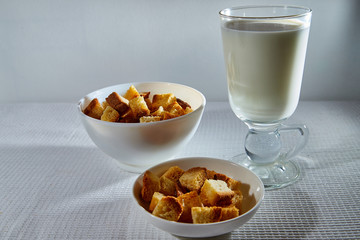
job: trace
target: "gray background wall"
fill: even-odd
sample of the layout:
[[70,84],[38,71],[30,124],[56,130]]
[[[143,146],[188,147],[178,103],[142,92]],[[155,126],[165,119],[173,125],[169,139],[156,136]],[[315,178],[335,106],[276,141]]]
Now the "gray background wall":
[[[0,0],[0,103],[11,102],[77,102],[83,95],[96,89],[115,84],[137,81],[165,81],[181,83],[192,86],[203,92],[209,101],[227,100],[226,83],[218,15],[218,11],[227,7],[248,4],[269,4],[271,1],[189,0],[185,1],[159,0],[82,0],[78,1],[64,0]],[[301,96],[301,100],[360,100],[360,0],[307,0],[279,1],[273,0],[273,4],[303,5],[314,9]]]

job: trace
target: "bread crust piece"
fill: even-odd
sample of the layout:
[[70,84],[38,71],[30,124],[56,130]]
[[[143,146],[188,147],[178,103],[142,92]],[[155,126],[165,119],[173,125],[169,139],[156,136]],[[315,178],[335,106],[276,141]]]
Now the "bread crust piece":
[[226,206],[230,205],[235,194],[232,190],[228,188],[226,182],[225,182],[221,180],[206,179],[201,189],[200,196],[201,200],[205,206]]
[[221,215],[222,209],[223,208],[214,206],[215,207],[193,207],[192,206],[191,211],[193,222],[195,224],[201,224],[208,223],[219,222],[221,218]]
[[136,86],[131,85],[127,91],[124,95],[124,99],[125,98],[130,101],[132,99],[136,97],[140,96],[140,94],[136,88],[134,87]]
[[145,202],[150,202],[154,193],[155,192],[159,192],[160,188],[160,184],[159,177],[154,174],[150,171],[146,171],[144,174],[143,179],[143,185],[141,190],[141,194],[142,198]]
[[225,207],[221,209],[221,217],[220,221],[223,221],[231,219],[239,216],[239,209],[234,206],[230,207]]
[[153,110],[157,110],[161,105],[167,112],[169,110],[169,106],[171,109],[171,106],[176,102],[176,98],[173,93],[168,93],[166,94],[156,94],[153,96],[152,105]]
[[193,191],[186,193],[179,196],[177,198],[182,205],[183,207],[183,212],[180,217],[179,222],[193,223],[191,212],[191,208],[194,207],[201,207],[202,205],[200,198],[197,192],[196,191]]
[[152,213],[154,215],[167,220],[174,221],[178,221],[179,218],[183,211],[183,208],[178,199],[172,196],[166,196],[161,198],[161,199],[156,206]]
[[133,98],[129,101],[129,105],[133,113],[136,117],[137,118],[141,118],[139,117],[150,115],[150,111],[143,97],[142,96],[138,96],[138,97]]
[[149,211],[152,212],[155,208],[158,203],[165,195],[159,192],[154,192],[153,197],[152,195],[152,199],[149,206]]
[[114,109],[110,106],[107,106],[102,115],[101,118],[102,121],[115,122],[117,122],[119,120],[120,116],[120,114]]
[[121,115],[125,113],[129,108],[129,101],[125,98],[121,96],[115,92],[112,92],[106,99],[107,103],[113,108]]
[[199,167],[195,167],[190,169],[189,169],[183,173],[181,177],[179,179],[181,186],[189,190],[190,191],[199,191],[204,183],[206,179],[206,168]]
[[97,98],[94,98],[88,105],[84,110],[83,112],[88,116],[93,118],[100,119],[102,114],[103,114],[104,109],[100,103]]

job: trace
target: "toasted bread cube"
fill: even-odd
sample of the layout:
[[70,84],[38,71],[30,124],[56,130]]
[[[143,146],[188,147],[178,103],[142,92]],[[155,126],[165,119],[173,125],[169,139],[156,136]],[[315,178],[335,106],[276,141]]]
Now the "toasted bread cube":
[[240,191],[241,187],[241,182],[231,178],[226,178],[228,179],[224,180],[227,184],[230,189],[232,190],[236,190]]
[[169,110],[169,106],[171,106],[176,102],[176,98],[173,93],[169,93],[165,94],[155,94],[153,97],[152,105],[153,109],[157,109],[161,106],[167,111]]
[[107,103],[113,108],[117,111],[118,111],[120,115],[124,114],[129,108],[129,101],[125,98],[121,96],[115,92],[112,92],[106,99]]
[[221,210],[221,217],[220,221],[223,221],[231,219],[239,216],[239,209],[234,206],[230,207],[223,207]]
[[154,193],[157,192],[159,192],[160,188],[160,182],[159,177],[154,174],[150,171],[146,171],[144,174],[143,179],[143,185],[141,191],[141,195],[143,200],[147,202],[150,202]]
[[152,122],[156,122],[161,120],[161,117],[157,116],[142,116],[140,119],[140,123]]
[[177,182],[181,176],[184,172],[184,170],[177,166],[173,166],[169,168],[162,176],[164,176],[174,181],[175,182]]
[[154,209],[152,213],[154,215],[167,220],[174,221],[178,221],[183,211],[183,208],[178,199],[172,196],[164,196],[166,197],[162,197]]
[[186,102],[178,98],[176,99],[179,105],[185,110],[186,108],[190,108],[191,109],[190,103],[189,105],[187,102]]
[[194,207],[201,207],[202,205],[200,198],[197,192],[196,191],[192,191],[181,195],[177,197],[183,207],[183,212],[180,217],[179,221],[182,222],[191,223],[193,222],[191,212],[191,208]]
[[139,118],[143,116],[150,115],[150,111],[143,97],[141,96],[137,96],[139,97],[132,98],[129,102],[129,104],[130,108],[135,116]]
[[226,206],[230,205],[235,194],[232,190],[228,188],[226,182],[225,182],[221,180],[206,179],[201,189],[200,196],[202,201],[205,206]]
[[193,191],[196,190],[196,191],[200,190],[206,179],[206,168],[199,167],[195,167],[190,169],[189,169],[183,173],[181,177],[179,179],[181,186],[189,190],[189,191]]
[[94,98],[84,110],[83,112],[87,115],[94,118],[99,119],[100,119],[102,114],[103,114],[104,109],[100,103],[97,98]]
[[150,114],[153,116],[160,116],[161,118],[161,120],[165,120],[173,118],[174,116],[167,111],[166,112],[162,106],[161,106],[154,112]]
[[130,101],[132,99],[140,96],[140,94],[137,90],[132,84],[124,95],[123,94],[124,98],[125,98]]
[[220,221],[221,217],[222,208],[214,206],[215,207],[192,207],[191,210],[192,217],[193,221],[193,223],[198,224],[211,223]]
[[235,194],[233,198],[232,197],[232,202],[230,206],[233,206],[240,210],[238,211],[241,213],[243,199],[243,195],[241,191],[235,190],[234,192]]
[[170,114],[174,115],[176,117],[181,116],[185,114],[185,111],[175,100],[174,105],[173,103],[170,107],[169,105],[169,110]]
[[166,195],[172,196],[176,196],[176,182],[175,182],[169,178],[165,176],[161,176],[160,179],[160,192]]
[[103,113],[101,117],[101,120],[111,122],[117,122],[119,120],[120,116],[120,114],[114,109],[110,106],[107,106]]
[[229,178],[224,174],[218,173],[212,170],[207,170],[207,179],[221,180],[225,181]]
[[149,206],[149,211],[152,212],[155,208],[158,203],[165,195],[159,192],[154,192],[153,197],[152,195],[152,199]]
[[119,122],[126,123],[135,123],[139,122],[139,121],[134,114],[130,108],[122,115],[121,114],[121,118],[120,118]]

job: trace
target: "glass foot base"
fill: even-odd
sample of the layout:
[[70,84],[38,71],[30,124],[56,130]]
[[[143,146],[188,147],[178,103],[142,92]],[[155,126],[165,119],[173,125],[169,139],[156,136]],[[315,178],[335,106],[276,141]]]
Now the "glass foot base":
[[255,173],[262,181],[266,190],[279,189],[287,186],[295,182],[299,178],[300,174],[300,169],[298,165],[293,161],[285,160],[280,158],[274,162],[269,164],[257,164],[252,161],[248,158],[246,154],[240,154],[230,159],[230,161],[234,162],[243,166],[249,169]]

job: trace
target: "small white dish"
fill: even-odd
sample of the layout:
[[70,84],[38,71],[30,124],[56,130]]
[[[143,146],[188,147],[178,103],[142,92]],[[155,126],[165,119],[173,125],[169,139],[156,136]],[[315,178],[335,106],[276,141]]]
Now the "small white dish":
[[[141,83],[131,83],[121,84],[100,89],[88,94],[78,102],[78,111],[82,122],[88,134],[97,147],[105,153],[118,161],[120,167],[127,171],[140,173],[151,166],[167,160],[171,159],[188,143],[195,133],[199,125],[206,103],[206,99],[202,93],[188,86],[174,83],[160,82],[145,82]],[[102,121],[85,115],[83,111],[93,98],[97,98],[101,102],[105,101],[106,97],[114,91],[121,95],[125,94],[132,84],[140,92],[150,92],[150,99],[155,94],[173,93],[178,98],[190,104],[193,110],[191,113],[172,119],[149,123],[118,123]]]
[[178,236],[195,238],[216,236],[228,233],[238,228],[250,220],[258,210],[264,197],[264,187],[262,181],[252,172],[248,169],[232,162],[220,159],[201,157],[192,157],[172,160],[162,163],[148,169],[150,171],[159,176],[160,176],[171,166],[178,166],[184,170],[194,167],[206,167],[207,169],[222,173],[241,182],[243,186],[241,190],[244,196],[241,212],[242,214],[238,217],[228,220],[216,223],[202,224],[180,223],[166,220],[153,215],[145,209],[145,204],[141,198],[142,178],[143,180],[144,173],[139,176],[136,180],[133,187],[133,195],[134,201],[137,206],[140,213],[139,217],[143,218],[156,227],[162,230]]

